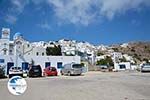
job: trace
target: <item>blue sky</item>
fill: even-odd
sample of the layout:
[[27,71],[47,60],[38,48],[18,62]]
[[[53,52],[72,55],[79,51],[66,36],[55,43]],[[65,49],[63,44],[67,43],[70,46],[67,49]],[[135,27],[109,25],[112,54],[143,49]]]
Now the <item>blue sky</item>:
[[100,44],[104,44],[108,45],[112,44],[128,42],[133,41],[150,41],[150,0],[0,0],[0,28],[7,27],[11,29],[11,37],[17,32],[22,33],[25,38],[30,41],[51,41],[51,40],[55,41],[63,38],[68,39],[72,39],[80,41],[86,41],[97,45]]

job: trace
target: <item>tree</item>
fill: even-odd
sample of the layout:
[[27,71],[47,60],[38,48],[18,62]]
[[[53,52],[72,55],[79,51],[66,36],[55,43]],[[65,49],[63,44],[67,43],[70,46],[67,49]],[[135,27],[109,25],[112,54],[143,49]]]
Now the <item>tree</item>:
[[117,48],[112,48],[115,52],[119,52],[119,49]]
[[47,47],[46,49],[46,53],[49,57],[51,55],[54,56],[58,56],[62,55],[61,50],[61,46],[59,44],[58,46],[54,45],[54,47]]
[[99,52],[98,51],[97,56],[105,55],[101,52]]
[[103,65],[114,66],[114,64],[111,58],[112,57],[106,56],[106,58],[104,59],[100,59],[102,60],[97,61],[97,65]]
[[96,62],[98,63],[95,65],[107,65],[107,63],[106,59],[102,59]]
[[107,61],[109,66],[114,66],[114,64],[112,58],[108,56],[106,56],[106,61]]
[[123,58],[119,59],[121,62],[127,62],[126,58],[123,56]]
[[144,60],[147,64],[149,61],[147,58],[143,58],[143,62]]
[[135,49],[133,48],[130,50],[133,52],[135,52]]
[[142,61],[140,57],[135,53],[133,57],[140,61]]
[[81,63],[81,66],[84,67],[86,65],[83,63]]

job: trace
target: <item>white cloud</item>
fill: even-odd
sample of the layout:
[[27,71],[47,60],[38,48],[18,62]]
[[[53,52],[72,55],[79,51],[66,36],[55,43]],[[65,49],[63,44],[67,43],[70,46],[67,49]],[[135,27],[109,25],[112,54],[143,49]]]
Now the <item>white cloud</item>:
[[49,22],[44,21],[46,22],[40,23],[42,24],[37,24],[37,26],[43,29],[50,30],[51,28],[51,26],[47,23]]
[[31,0],[33,3],[37,5],[42,3],[46,0]]
[[15,24],[18,19],[18,15],[22,13],[26,5],[29,4],[29,0],[11,0],[11,5],[10,6],[11,10],[10,8],[9,11],[5,17],[4,19],[7,23],[14,24]]
[[131,24],[135,26],[139,26],[140,25],[140,21],[138,20],[132,19],[131,22]]
[[106,18],[111,20],[112,19],[117,15],[120,15],[126,13],[126,11],[135,9],[135,11],[141,8],[143,7],[141,6],[150,6],[150,0],[48,0],[48,3],[54,7],[55,14],[59,19],[64,20],[70,22],[74,24],[79,24],[87,25],[96,20],[102,20],[101,17],[106,17]]
[[92,5],[90,5],[92,1],[90,0],[68,0],[70,1],[62,0],[49,0],[49,3],[54,6],[55,15],[60,19],[64,21],[69,21],[74,24],[79,23],[79,24],[88,25],[94,18],[95,14],[90,12],[91,7],[90,6]]
[[126,13],[127,11],[132,10],[137,11],[143,7],[146,6],[150,7],[150,0],[11,0],[12,6],[12,8],[8,14],[14,17],[16,17],[16,21],[18,19],[17,16],[22,13],[26,5],[27,5],[32,2],[33,3],[38,6],[35,7],[41,6],[39,7],[42,7],[42,3],[48,3],[46,4],[50,5],[50,10],[52,10],[54,11],[54,15],[58,18],[59,23],[62,22],[72,23],[77,25],[81,24],[85,26],[86,26],[96,21],[100,21],[104,20],[101,18],[106,18],[110,20],[114,18],[115,16],[119,16]]
[[101,3],[102,7],[101,5],[100,12],[100,14],[105,16],[110,19],[112,19],[115,15],[122,14],[129,10],[136,10],[140,9],[141,6],[146,4],[146,1],[148,0],[102,0]]
[[11,0],[12,6],[12,12],[17,13],[22,13],[26,5],[29,4],[29,0]]
[[7,15],[5,19],[6,22],[11,24],[15,24],[17,20],[17,17],[11,15]]

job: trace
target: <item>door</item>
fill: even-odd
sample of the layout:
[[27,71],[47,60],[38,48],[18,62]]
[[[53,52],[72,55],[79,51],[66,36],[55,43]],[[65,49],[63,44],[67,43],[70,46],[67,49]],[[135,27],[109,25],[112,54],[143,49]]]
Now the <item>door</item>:
[[45,68],[49,67],[50,65],[51,67],[51,62],[45,62]]
[[60,69],[63,67],[62,64],[62,62],[57,62],[57,68]]
[[9,74],[9,70],[13,65],[14,67],[14,63],[12,62],[8,62],[7,65],[7,75]]
[[22,69],[25,70],[29,70],[29,63],[27,62],[23,62],[22,65]]
[[126,69],[126,65],[124,64],[119,65],[120,67],[120,69]]

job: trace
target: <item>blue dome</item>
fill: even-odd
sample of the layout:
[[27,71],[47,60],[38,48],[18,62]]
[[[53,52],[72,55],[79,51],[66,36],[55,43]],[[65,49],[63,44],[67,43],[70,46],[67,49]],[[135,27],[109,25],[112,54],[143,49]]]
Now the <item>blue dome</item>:
[[24,36],[19,32],[15,33],[15,34],[13,38],[16,39],[20,37],[22,38]]
[[17,34],[16,32],[14,36],[21,36],[23,35],[19,32],[17,32]]

